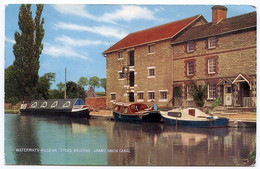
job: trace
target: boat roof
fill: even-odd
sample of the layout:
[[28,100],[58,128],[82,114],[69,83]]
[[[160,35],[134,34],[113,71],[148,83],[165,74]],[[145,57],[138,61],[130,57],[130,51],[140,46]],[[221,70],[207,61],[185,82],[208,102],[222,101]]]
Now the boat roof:
[[70,109],[74,106],[72,105],[83,105],[85,104],[83,100],[80,98],[74,98],[72,99],[56,99],[40,100],[34,100],[30,102],[29,108],[48,108],[65,109]]

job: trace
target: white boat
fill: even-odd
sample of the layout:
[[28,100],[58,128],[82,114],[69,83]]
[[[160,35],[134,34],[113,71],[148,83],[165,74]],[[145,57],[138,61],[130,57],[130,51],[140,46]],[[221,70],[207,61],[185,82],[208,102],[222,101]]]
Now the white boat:
[[161,114],[163,118],[164,123],[168,125],[194,127],[204,127],[208,128],[221,127],[226,127],[228,124],[229,119],[222,117],[215,116],[211,115],[209,115],[200,110],[196,108],[187,108],[185,109],[173,109],[169,111],[161,111]]

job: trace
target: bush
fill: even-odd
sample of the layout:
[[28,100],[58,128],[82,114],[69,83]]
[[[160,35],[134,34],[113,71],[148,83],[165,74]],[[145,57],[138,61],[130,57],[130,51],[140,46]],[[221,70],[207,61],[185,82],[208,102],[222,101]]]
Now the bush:
[[222,104],[220,103],[222,103],[220,99],[216,99],[211,105],[211,109],[213,109],[218,106]]
[[12,106],[13,106],[20,102],[19,98],[17,97],[12,97],[8,99],[7,101],[9,104],[10,102]]

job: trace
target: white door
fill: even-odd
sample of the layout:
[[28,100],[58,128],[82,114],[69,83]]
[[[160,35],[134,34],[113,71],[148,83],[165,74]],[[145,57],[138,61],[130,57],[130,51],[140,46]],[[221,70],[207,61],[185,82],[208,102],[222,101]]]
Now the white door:
[[232,90],[231,85],[225,85],[224,88],[224,105],[227,106],[231,106],[232,104]]

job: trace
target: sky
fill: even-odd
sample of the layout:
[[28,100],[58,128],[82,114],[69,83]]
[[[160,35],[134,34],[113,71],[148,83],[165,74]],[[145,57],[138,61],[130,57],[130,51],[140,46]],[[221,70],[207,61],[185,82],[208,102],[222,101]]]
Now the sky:
[[[77,82],[82,77],[87,77],[88,79],[93,76],[97,76],[100,78],[106,78],[106,59],[101,53],[130,33],[149,28],[155,26],[174,21],[201,14],[205,17],[208,22],[211,22],[211,9],[212,5],[121,5],[119,4],[115,5],[109,4],[105,5],[83,4],[45,4],[42,16],[45,21],[44,25],[45,35],[43,40],[44,48],[40,58],[40,65],[39,76],[52,71],[56,74],[56,78],[51,88],[57,88],[56,84],[65,80],[65,66],[67,69],[67,81],[72,81]],[[5,42],[4,67],[6,68],[13,64],[14,58],[13,52],[14,34],[16,31],[20,31],[18,25],[18,16],[20,4],[10,4],[5,7]],[[256,10],[254,7],[246,5],[225,5],[228,9],[226,17],[230,17],[251,12]],[[35,5],[33,5],[32,10],[33,16],[35,13]],[[105,91],[101,88],[97,88],[96,91]]]

